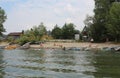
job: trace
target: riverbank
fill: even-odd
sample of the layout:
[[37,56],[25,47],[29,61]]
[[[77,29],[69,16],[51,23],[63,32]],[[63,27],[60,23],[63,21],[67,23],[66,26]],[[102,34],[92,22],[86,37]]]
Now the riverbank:
[[7,42],[0,42],[0,46],[6,46],[10,44]]
[[96,48],[100,48],[109,47],[113,47],[120,46],[120,44],[110,43],[94,43],[82,42],[78,42],[80,43],[76,42],[69,43],[65,42],[67,43],[61,42],[48,42],[38,45],[30,45],[31,48],[54,48],[52,49],[57,48],[62,48],[66,47],[64,48],[76,47],[80,48],[83,47]]
[[[29,48],[38,49],[42,49],[40,48],[47,49],[62,49],[66,48],[67,49],[75,47],[77,48],[81,48],[94,49],[102,49],[106,47],[109,47],[107,48],[112,47],[118,47],[119,46],[120,48],[120,43],[115,44],[117,43],[109,43],[111,42],[107,43],[97,43],[83,42],[44,42],[46,43],[36,44],[32,45],[34,44],[30,45],[29,44]],[[8,50],[19,48],[20,46],[15,44],[13,45],[8,45],[10,44],[6,42],[2,42],[1,44],[0,42],[0,46],[5,46],[5,49],[10,49]]]

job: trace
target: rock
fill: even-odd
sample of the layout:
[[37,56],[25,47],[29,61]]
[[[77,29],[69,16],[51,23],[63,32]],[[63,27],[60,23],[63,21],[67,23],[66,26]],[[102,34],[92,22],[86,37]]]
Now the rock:
[[70,50],[77,51],[81,51],[81,49],[77,47],[72,47],[68,49]]
[[116,51],[120,51],[120,47],[116,47],[115,49]]
[[22,46],[19,48],[24,49],[29,49],[30,47],[30,42],[26,43]]
[[85,51],[91,51],[91,48],[88,48],[88,47],[83,50]]
[[120,51],[120,47],[106,47],[102,48],[102,50],[107,51]]

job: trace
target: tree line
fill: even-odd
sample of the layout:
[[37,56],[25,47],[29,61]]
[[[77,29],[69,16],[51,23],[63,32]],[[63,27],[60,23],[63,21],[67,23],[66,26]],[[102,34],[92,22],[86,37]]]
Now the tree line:
[[58,25],[54,26],[54,28],[52,30],[51,35],[56,39],[74,39],[74,35],[77,34],[81,33],[79,32],[80,31],[75,29],[75,25],[72,23],[67,23],[69,24],[65,23],[61,29]]
[[52,39],[74,39],[74,34],[79,34],[79,30],[77,30],[75,29],[75,25],[72,23],[67,23],[69,24],[66,23],[64,24],[62,28],[61,28],[57,25],[55,25],[53,29],[50,31],[47,30],[45,25],[42,23],[41,24],[37,26],[33,26],[31,29],[23,31],[24,35],[23,33],[22,35],[18,41],[21,45],[27,42],[32,42],[32,43],[36,42],[41,41]]
[[119,42],[120,40],[120,1],[118,2],[115,1],[117,0],[94,0],[95,2],[94,16],[87,16],[84,22],[87,28],[87,34],[91,35],[89,36],[93,38],[95,42],[101,42],[110,41],[114,41]]

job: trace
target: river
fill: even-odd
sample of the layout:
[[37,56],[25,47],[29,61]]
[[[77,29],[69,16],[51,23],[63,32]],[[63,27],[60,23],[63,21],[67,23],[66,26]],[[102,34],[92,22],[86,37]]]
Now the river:
[[33,49],[25,50],[21,50],[18,49],[14,50],[0,50],[0,78],[117,78],[115,77],[119,78],[120,76],[120,53],[118,52],[99,52],[81,51],[65,51],[57,49],[50,49],[32,50]]

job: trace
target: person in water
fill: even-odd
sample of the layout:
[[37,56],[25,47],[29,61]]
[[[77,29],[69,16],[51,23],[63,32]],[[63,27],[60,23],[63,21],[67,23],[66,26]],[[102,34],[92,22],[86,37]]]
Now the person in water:
[[63,47],[63,50],[66,50],[66,47]]

